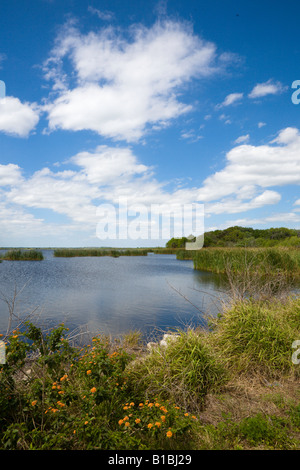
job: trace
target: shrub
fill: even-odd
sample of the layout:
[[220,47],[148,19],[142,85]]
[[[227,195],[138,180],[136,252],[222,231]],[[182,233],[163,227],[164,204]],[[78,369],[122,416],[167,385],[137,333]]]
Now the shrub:
[[140,446],[153,450],[158,449],[191,449],[193,442],[190,432],[197,420],[196,416],[190,413],[176,405],[169,402],[165,402],[155,398],[151,400],[149,399],[138,403],[128,402],[123,405],[123,412],[118,422],[119,427],[123,434],[131,436],[135,438],[135,442],[140,442]]

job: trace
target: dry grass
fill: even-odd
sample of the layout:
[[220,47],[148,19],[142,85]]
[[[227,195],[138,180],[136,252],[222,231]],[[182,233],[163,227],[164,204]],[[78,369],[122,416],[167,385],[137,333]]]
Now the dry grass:
[[266,381],[262,375],[252,376],[244,376],[236,378],[231,381],[225,386],[220,394],[207,394],[205,410],[200,413],[199,418],[203,424],[210,424],[216,426],[223,421],[225,415],[230,415],[233,421],[238,422],[245,418],[252,416],[258,413],[262,413],[266,415],[275,415],[281,417],[285,415],[284,411],[286,407],[293,403],[299,403],[300,394],[299,385],[299,380],[292,377],[288,377],[278,382],[275,381],[271,382]]

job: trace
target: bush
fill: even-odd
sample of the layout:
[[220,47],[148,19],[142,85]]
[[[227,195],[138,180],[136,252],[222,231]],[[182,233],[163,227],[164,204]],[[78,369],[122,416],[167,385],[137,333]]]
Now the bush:
[[67,330],[62,324],[47,334],[35,325],[28,323],[24,332],[17,331],[9,338],[7,344],[7,363],[0,366],[0,449],[41,450],[55,449],[59,450],[110,449],[146,449],[157,448],[168,449],[189,448],[192,441],[189,433],[196,420],[196,416],[190,416],[187,412],[168,402],[151,402],[143,397],[143,401],[134,407],[131,397],[132,386],[129,382],[127,366],[136,357],[124,348],[125,344],[133,348],[140,337],[136,334],[127,335],[123,343],[101,335],[92,339],[91,344],[80,349],[70,346],[66,336]]

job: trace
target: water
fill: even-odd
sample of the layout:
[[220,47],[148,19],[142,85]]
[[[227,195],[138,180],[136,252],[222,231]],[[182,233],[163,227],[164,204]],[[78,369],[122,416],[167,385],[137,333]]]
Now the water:
[[0,304],[0,332],[5,333],[8,319],[8,307],[5,299],[11,301],[15,290],[20,291],[16,299],[15,312],[23,318],[29,313],[34,312],[31,320],[35,323],[53,327],[62,322],[73,331],[82,326],[93,334],[102,333],[117,336],[132,330],[139,330],[146,336],[156,331],[205,325],[207,315],[216,315],[220,310],[220,303],[216,301],[216,296],[220,296],[221,282],[220,277],[213,274],[194,270],[192,260],[177,260],[175,255],[167,255],[149,254],[149,256],[100,257],[54,258],[52,250],[43,250],[44,260],[39,262],[35,261],[3,261],[0,265],[0,289],[2,300]]

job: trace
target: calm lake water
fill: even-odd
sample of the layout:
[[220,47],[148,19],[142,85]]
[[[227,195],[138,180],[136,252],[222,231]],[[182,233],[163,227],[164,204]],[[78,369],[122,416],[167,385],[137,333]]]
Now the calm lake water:
[[[53,327],[62,322],[72,331],[82,326],[94,334],[102,332],[114,336],[120,335],[131,330],[140,330],[147,338],[154,331],[205,325],[207,315],[216,315],[220,310],[220,305],[215,296],[221,297],[222,282],[219,276],[209,273],[194,270],[192,260],[176,260],[176,255],[163,255],[151,254],[139,257],[94,257],[54,258],[52,250],[43,250],[44,260],[39,262],[21,261],[3,261],[0,265],[0,292],[8,298],[12,298],[15,287],[22,290],[17,297],[15,311],[23,317],[36,309],[32,321],[37,324]],[[0,300],[0,332],[3,333],[7,327],[8,309],[6,303]]]

